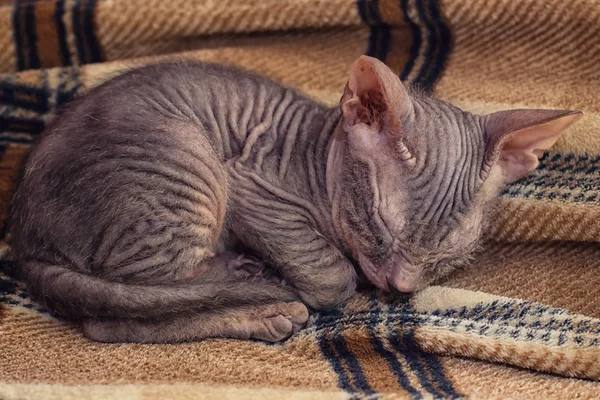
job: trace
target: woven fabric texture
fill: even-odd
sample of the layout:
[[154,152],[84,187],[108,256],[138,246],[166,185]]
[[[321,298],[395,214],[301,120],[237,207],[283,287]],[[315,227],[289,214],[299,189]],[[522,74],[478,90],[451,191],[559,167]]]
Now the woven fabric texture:
[[264,74],[325,104],[335,105],[343,90],[351,64],[363,53],[384,60],[402,79],[472,112],[484,113],[511,108],[562,108],[582,110],[585,114],[543,158],[537,171],[505,189],[487,236],[490,240],[472,266],[402,303],[376,292],[359,293],[342,309],[312,316],[310,326],[282,344],[214,340],[178,345],[105,345],[86,340],[77,326],[55,319],[29,298],[23,285],[15,279],[11,252],[0,227],[0,389],[1,399],[152,398],[464,398],[596,398],[600,390],[600,134],[600,5],[596,0],[218,0],[0,0],[0,224],[6,216],[19,171],[30,146],[60,106],[125,69],[157,61],[190,58],[234,65]]

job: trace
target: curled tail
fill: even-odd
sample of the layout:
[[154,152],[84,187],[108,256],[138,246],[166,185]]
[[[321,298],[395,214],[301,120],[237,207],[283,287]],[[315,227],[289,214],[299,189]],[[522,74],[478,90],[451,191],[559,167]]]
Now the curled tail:
[[32,296],[60,315],[67,317],[155,318],[176,314],[206,311],[242,305],[261,304],[278,301],[292,301],[298,299],[291,288],[263,280],[245,281],[213,281],[156,285],[130,284],[111,281],[78,272],[65,266],[47,264],[35,261],[29,261],[22,264],[22,270]]

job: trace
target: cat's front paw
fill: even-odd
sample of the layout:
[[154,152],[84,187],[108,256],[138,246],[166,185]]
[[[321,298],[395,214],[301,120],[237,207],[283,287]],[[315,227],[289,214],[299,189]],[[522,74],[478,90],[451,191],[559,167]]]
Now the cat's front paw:
[[293,302],[291,303],[280,303],[269,305],[254,316],[256,317],[253,323],[251,338],[271,342],[277,342],[288,338],[306,326],[309,316],[308,308],[303,304],[299,302]]

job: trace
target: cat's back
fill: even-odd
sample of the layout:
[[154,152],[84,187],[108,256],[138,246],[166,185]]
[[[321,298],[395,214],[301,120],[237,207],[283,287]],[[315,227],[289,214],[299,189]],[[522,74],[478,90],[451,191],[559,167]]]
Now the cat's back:
[[[279,98],[286,89],[262,76],[225,66],[194,61],[181,61],[148,65],[125,72],[90,90],[85,94],[66,105],[40,136],[32,148],[28,162],[29,169],[64,170],[76,164],[87,163],[89,158],[111,153],[116,157],[123,157],[137,148],[141,150],[158,146],[172,149],[183,147],[192,150],[201,136],[210,136],[209,140],[214,146],[217,138],[222,137],[248,108],[254,106],[259,93],[264,97]],[[243,142],[230,144],[228,149],[218,148],[221,153],[238,151],[243,146]],[[247,124],[255,124],[260,117],[256,112],[252,112]],[[233,127],[242,131],[247,127]]]
[[284,97],[302,98],[294,91],[258,74],[227,66],[188,60],[184,61],[153,64],[129,70],[92,89],[88,93],[68,104],[39,139],[37,148],[53,147],[78,149],[79,153],[94,143],[104,147],[110,146],[110,141],[135,140],[139,142],[163,140],[165,145],[174,146],[179,142],[188,143],[190,138],[185,135],[186,131],[175,129],[182,124],[192,124],[205,133],[222,157],[229,158],[242,150],[248,131],[274,113]]
[[268,98],[280,92],[285,92],[285,88],[265,77],[229,66],[193,61],[174,62],[153,64],[133,69],[121,74],[91,90],[66,109],[65,116],[70,113],[72,117],[78,118],[85,113],[104,119],[104,123],[129,122],[135,120],[139,123],[146,121],[156,123],[156,118],[177,119],[200,122],[209,110],[214,114],[242,106],[255,97],[261,91],[266,92]]
[[87,253],[108,223],[130,226],[152,213],[152,218],[158,217],[164,204],[150,204],[154,202],[181,202],[185,192],[191,190],[190,196],[196,196],[203,179],[213,177],[206,170],[217,170],[220,162],[214,150],[214,144],[204,133],[221,129],[230,119],[223,113],[225,109],[236,110],[258,86],[268,91],[284,90],[270,81],[255,75],[230,68],[195,62],[178,62],[147,66],[126,72],[93,89],[71,103],[51,122],[33,147],[25,166],[24,174],[14,199],[11,226],[20,252],[25,254],[53,243],[72,250],[76,254]]

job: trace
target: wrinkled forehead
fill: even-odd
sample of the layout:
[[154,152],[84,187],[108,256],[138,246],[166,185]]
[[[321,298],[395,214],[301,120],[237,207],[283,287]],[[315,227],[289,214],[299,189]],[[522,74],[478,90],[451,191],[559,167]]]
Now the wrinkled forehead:
[[477,116],[462,111],[447,103],[425,97],[413,97],[414,113],[404,124],[403,136],[416,154],[416,164],[408,181],[409,189],[414,200],[412,213],[416,224],[423,227],[423,234],[435,235],[438,242],[450,233],[449,230],[457,221],[464,220],[478,203],[478,193],[483,183],[482,169],[485,156],[485,140],[481,124]]
[[403,137],[407,145],[412,147],[417,159],[417,172],[425,171],[429,174],[439,173],[460,172],[464,169],[469,170],[484,159],[486,143],[482,117],[463,111],[448,103],[423,96],[412,96],[413,112],[403,123]]
[[472,136],[483,136],[483,124],[484,120],[481,117],[462,110],[452,104],[433,98],[422,95],[418,93],[411,93],[411,101],[413,105],[413,111],[405,133],[412,136],[419,135],[426,137],[428,139],[437,139],[457,142]]

